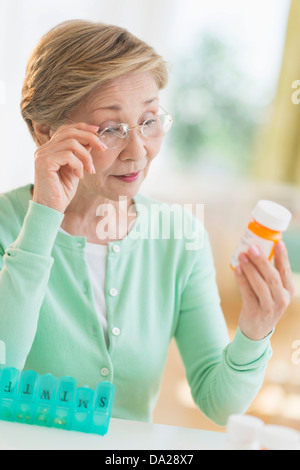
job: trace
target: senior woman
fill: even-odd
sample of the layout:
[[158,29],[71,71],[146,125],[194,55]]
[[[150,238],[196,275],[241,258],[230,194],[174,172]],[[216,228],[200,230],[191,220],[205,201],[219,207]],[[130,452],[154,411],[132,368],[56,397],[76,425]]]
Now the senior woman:
[[[195,403],[212,420],[223,426],[230,414],[245,412],[260,389],[271,353],[270,336],[294,294],[287,251],[282,243],[277,246],[274,266],[254,247],[241,256],[236,276],[242,295],[242,308],[236,335],[230,344],[216,284],[214,266],[207,233],[202,248],[187,249],[187,236],[174,237],[174,222],[169,218],[170,237],[163,237],[159,218],[150,216],[152,207],[159,202],[138,194],[152,161],[159,153],[164,134],[171,128],[172,118],[160,108],[159,91],[167,85],[167,70],[164,60],[150,47],[120,27],[77,20],[60,24],[43,37],[29,60],[23,90],[21,110],[36,143],[34,184],[13,190],[0,196],[0,340],[6,343],[7,365],[60,376],[72,375],[83,385],[94,387],[102,379],[117,385],[113,417],[149,421],[157,399],[170,341],[174,336],[182,357]],[[194,224],[200,234],[203,227],[189,212],[176,210],[177,216]],[[149,222],[156,236],[147,237]]]

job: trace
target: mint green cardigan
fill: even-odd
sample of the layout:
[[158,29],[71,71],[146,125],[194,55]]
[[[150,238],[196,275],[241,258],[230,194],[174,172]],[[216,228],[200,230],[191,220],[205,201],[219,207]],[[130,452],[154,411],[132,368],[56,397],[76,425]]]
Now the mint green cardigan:
[[[102,379],[116,384],[116,394],[112,417],[150,422],[159,393],[170,342],[174,336],[180,352],[195,403],[214,422],[224,426],[229,415],[246,411],[261,387],[266,367],[272,351],[269,337],[261,341],[250,341],[238,328],[234,339],[230,344],[215,278],[215,270],[208,237],[206,231],[203,249],[187,250],[186,239],[174,237],[174,221],[169,239],[145,236],[151,205],[159,202],[141,195],[135,196],[135,204],[145,206],[149,211],[138,210],[138,217],[132,232],[123,240],[108,245],[105,294],[107,305],[109,345],[107,349],[102,328],[97,316],[85,254],[86,239],[61,233],[59,229],[64,216],[59,212],[31,201],[31,184],[0,195],[0,340],[6,343],[7,366],[34,370],[41,374],[51,373],[58,377],[68,375],[75,377],[81,386],[88,385],[93,388]],[[200,232],[203,228],[191,213],[180,208],[177,213],[196,225]],[[155,230],[162,230],[158,221]]]

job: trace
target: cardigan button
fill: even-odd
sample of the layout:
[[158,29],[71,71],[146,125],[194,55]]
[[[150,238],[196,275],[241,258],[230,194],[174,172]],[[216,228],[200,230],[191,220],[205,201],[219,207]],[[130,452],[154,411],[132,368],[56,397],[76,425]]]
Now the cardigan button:
[[112,330],[112,334],[115,336],[119,336],[120,334],[120,329],[118,327],[114,327]]
[[110,291],[109,290],[111,296],[113,297],[117,296],[118,292],[116,288],[111,288]]
[[118,245],[114,245],[113,248],[114,253],[116,253],[116,254],[120,253],[120,247]]
[[102,371],[100,371],[102,376],[107,377],[109,374],[109,369],[105,367],[100,370]]

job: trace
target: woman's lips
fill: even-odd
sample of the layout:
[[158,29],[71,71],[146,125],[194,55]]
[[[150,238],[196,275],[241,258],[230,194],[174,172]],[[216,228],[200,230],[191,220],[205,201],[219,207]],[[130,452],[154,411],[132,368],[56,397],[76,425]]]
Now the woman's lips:
[[134,173],[126,175],[114,176],[120,180],[128,183],[134,182],[138,179],[140,172],[136,172],[138,173]]

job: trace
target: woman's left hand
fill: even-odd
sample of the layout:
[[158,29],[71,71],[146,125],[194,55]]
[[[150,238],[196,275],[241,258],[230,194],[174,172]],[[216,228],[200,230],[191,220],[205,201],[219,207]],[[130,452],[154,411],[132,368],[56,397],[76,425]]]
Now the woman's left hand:
[[247,253],[242,253],[239,257],[240,265],[235,269],[235,273],[242,297],[242,308],[239,320],[239,326],[244,335],[250,339],[255,340],[261,340],[270,334],[284,314],[294,296],[295,290],[287,250],[283,242],[279,242],[275,248],[275,267],[267,258],[256,246],[251,247]]

